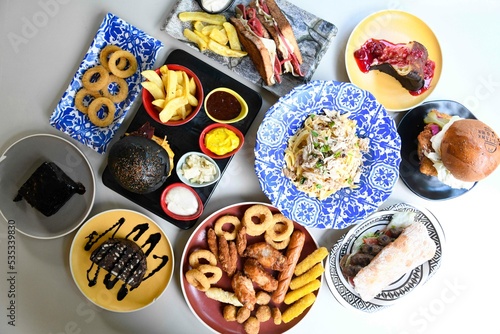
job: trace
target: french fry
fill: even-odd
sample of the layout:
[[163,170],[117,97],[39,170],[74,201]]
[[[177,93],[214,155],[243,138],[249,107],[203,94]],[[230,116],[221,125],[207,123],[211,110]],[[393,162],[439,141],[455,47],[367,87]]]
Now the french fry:
[[193,21],[199,21],[204,22],[210,24],[217,24],[222,25],[222,23],[226,22],[226,19],[224,15],[218,14],[211,14],[203,12],[183,12],[179,13],[178,17],[182,22]]
[[165,99],[157,99],[152,101],[152,104],[160,109],[163,109],[165,105],[166,102]]
[[189,83],[189,90],[190,94],[194,96],[196,93],[196,84],[194,80],[194,78],[190,78]]
[[227,35],[230,48],[233,50],[241,51],[242,50],[240,41],[239,40],[236,29],[235,28],[231,23],[227,22],[226,21],[223,25]]
[[204,52],[208,49],[217,54],[227,57],[243,57],[247,55],[247,52],[243,51],[235,28],[231,23],[227,21],[223,15],[217,14],[210,14],[203,12],[181,12],[178,16],[182,22],[193,21],[193,29],[184,28],[184,35],[188,40],[197,44],[200,51]]
[[162,65],[160,68],[160,72],[161,76],[165,75],[168,71],[169,70],[167,65]]
[[183,34],[188,40],[197,44],[200,51],[205,51],[208,47],[207,42],[193,31],[189,29],[185,28],[187,29],[184,29]]
[[228,37],[224,29],[221,30],[217,29],[212,29],[212,30],[208,36],[213,40],[217,42],[222,45],[225,45],[229,42]]
[[172,116],[176,114],[177,109],[184,105],[188,103],[187,99],[183,97],[177,97],[168,101],[163,109],[159,114],[160,121],[165,123],[169,121],[172,117]]
[[165,88],[166,94],[166,98],[167,102],[175,98],[175,94],[177,86],[177,76],[175,71],[169,70],[167,73],[168,80],[168,84]]
[[195,95],[197,90],[196,84],[193,77],[190,78],[186,72],[181,70],[170,70],[166,65],[162,65],[159,70],[160,74],[157,74],[154,70],[155,76],[146,71],[143,76],[148,80],[141,83],[142,86],[150,92],[153,97],[152,105],[158,109],[160,119],[163,123],[169,120],[183,120],[192,112],[194,107],[198,106],[198,100]]
[[149,81],[143,81],[145,82],[141,82],[141,84],[145,89],[149,91],[155,100],[158,99],[163,99],[165,98],[165,94],[164,91],[153,82]]
[[208,44],[209,40],[210,42],[210,37],[205,35],[200,31],[194,30],[194,32],[200,39],[204,41]]
[[247,55],[247,52],[243,51],[233,50],[227,46],[226,45],[222,45],[211,39],[208,43],[208,48],[215,53],[226,57],[243,57]]
[[182,76],[183,80],[182,83],[183,83],[182,87],[184,92],[184,96],[187,100],[189,95],[190,94],[189,89],[189,79],[186,73],[184,72],[182,72]]
[[223,28],[223,26],[219,25],[204,25],[201,31],[204,35],[209,36],[212,31],[212,30],[216,29],[219,30]]
[[189,105],[191,105],[193,107],[197,106],[199,102],[197,98],[192,94],[190,93],[188,96],[188,101]]
[[193,21],[193,26],[194,30],[196,30],[202,32],[205,27],[206,26],[202,23],[204,22],[199,21],[195,21],[194,23]]
[[163,88],[163,83],[160,77],[156,71],[152,70],[145,70],[141,72],[141,75],[148,80],[154,83],[161,89]]

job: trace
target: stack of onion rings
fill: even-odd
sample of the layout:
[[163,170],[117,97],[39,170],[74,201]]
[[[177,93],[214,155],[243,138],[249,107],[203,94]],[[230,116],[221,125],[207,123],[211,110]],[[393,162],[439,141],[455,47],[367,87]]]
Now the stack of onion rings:
[[216,283],[222,278],[222,270],[217,265],[217,260],[215,256],[211,251],[204,249],[198,249],[189,254],[189,264],[193,268],[186,272],[185,276],[189,284],[201,291],[207,291],[211,286],[211,285]]
[[270,228],[266,230],[264,235],[265,241],[275,248],[279,250],[285,249],[288,245],[290,241],[290,237],[294,230],[294,225],[293,221],[289,219],[280,213],[275,213],[277,214],[273,214],[273,223]]
[[[131,53],[115,45],[110,44],[102,49],[99,58],[101,64],[88,69],[83,73],[82,80],[83,87],[75,94],[75,108],[84,114],[87,114],[91,122],[95,125],[101,127],[109,126],[114,120],[116,108],[114,104],[122,102],[128,95],[128,86],[125,79],[133,75],[137,70],[138,65],[135,56]],[[100,113],[104,105],[108,112]]]

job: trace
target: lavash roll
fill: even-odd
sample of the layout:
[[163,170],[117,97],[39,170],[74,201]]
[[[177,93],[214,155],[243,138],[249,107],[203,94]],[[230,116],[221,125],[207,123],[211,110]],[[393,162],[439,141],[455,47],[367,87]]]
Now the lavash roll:
[[414,222],[403,230],[400,236],[391,243],[382,249],[372,260],[369,265],[360,270],[357,275],[353,278],[355,291],[359,294],[362,300],[367,301],[372,299],[393,282],[409,271],[422,264],[434,257],[436,250],[436,243],[429,237],[427,229],[421,222]]

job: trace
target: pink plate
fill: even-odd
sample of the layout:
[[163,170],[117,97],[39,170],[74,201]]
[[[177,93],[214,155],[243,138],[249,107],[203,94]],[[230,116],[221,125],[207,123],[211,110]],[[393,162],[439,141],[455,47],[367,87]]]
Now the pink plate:
[[[180,272],[181,276],[181,287],[186,301],[191,310],[201,322],[214,331],[221,333],[244,333],[243,325],[235,321],[230,322],[225,320],[222,313],[224,304],[206,297],[205,293],[198,290],[189,284],[185,278],[185,274],[190,268],[188,259],[191,252],[196,249],[201,248],[208,249],[206,238],[206,233],[209,228],[214,226],[215,221],[220,217],[224,215],[235,215],[241,219],[246,209],[255,204],[262,204],[268,206],[274,214],[280,211],[266,203],[246,202],[232,205],[215,212],[206,218],[195,230],[188,241],[182,255]],[[284,333],[293,327],[305,317],[310,308],[288,323],[282,323],[279,325],[275,325],[272,319],[260,324],[260,334],[267,334]],[[294,223],[295,229],[303,232],[306,238],[304,247],[299,261],[318,248],[316,242],[305,228],[298,223]],[[232,291],[230,280],[225,272],[219,282],[213,285],[227,290]],[[263,240],[263,236],[252,237],[247,235],[248,241],[248,245]],[[282,312],[289,306],[283,303],[279,307]],[[242,269],[241,260],[237,268]],[[273,306],[272,302],[268,305]],[[317,294],[319,290],[315,292]]]

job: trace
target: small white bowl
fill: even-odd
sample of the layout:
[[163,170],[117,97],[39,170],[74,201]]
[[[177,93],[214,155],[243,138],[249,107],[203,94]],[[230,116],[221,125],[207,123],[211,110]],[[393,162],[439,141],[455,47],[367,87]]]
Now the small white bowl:
[[[176,166],[176,171],[177,175],[182,182],[187,185],[193,187],[203,187],[208,186],[215,183],[220,179],[221,175],[220,169],[214,159],[203,153],[194,151],[192,151],[184,154],[179,160]],[[192,155],[195,155],[207,160],[210,163],[214,165],[215,169],[215,176],[213,180],[208,182],[201,183],[193,182],[186,178],[182,170],[187,158]]]

